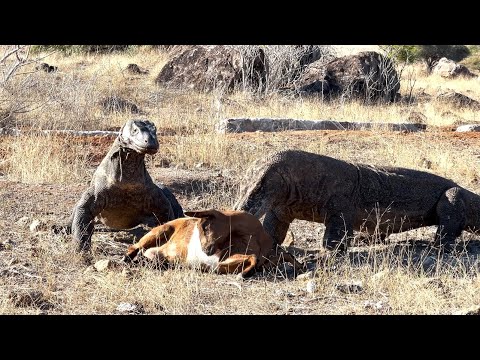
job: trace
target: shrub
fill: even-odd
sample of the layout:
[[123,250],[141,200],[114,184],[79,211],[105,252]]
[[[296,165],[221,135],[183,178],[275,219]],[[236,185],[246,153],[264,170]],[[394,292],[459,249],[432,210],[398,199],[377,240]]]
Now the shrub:
[[49,52],[60,52],[66,55],[92,53],[108,53],[126,51],[130,50],[136,47],[136,45],[33,45],[31,49],[32,53]]

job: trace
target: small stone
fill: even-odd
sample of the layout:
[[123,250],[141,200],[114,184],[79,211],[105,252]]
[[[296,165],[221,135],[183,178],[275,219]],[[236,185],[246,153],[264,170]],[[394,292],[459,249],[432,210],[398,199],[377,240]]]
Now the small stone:
[[235,278],[237,281],[243,281],[244,279],[243,275],[244,274],[240,273],[236,275]]
[[336,289],[343,293],[347,294],[356,293],[361,293],[363,290],[363,285],[361,281],[351,281],[336,285]]
[[296,279],[297,280],[301,280],[312,279],[313,277],[313,271],[308,271],[304,273],[297,276]]
[[202,162],[200,162],[196,164],[195,167],[195,168],[199,169],[203,167],[204,167],[204,163]]
[[29,228],[31,232],[35,232],[42,231],[46,230],[46,225],[43,221],[38,219],[34,219],[30,225]]
[[137,302],[133,303],[128,303],[124,302],[126,303],[121,303],[117,306],[116,310],[118,313],[125,314],[141,314],[145,313],[145,311],[143,305]]
[[381,301],[376,302],[371,300],[367,300],[366,302],[365,300],[364,306],[366,309],[381,310],[384,308],[384,303]]
[[313,280],[309,280],[307,283],[306,287],[306,291],[309,293],[314,293],[317,289],[317,285],[315,281]]
[[92,273],[96,271],[95,267],[92,265],[88,266],[83,272],[83,274],[87,274]]
[[116,268],[119,264],[111,260],[107,259],[97,261],[94,265],[95,269],[100,272],[105,270],[110,269]]
[[22,217],[18,220],[16,221],[16,225],[23,227],[26,227],[30,219],[28,216],[24,216]]

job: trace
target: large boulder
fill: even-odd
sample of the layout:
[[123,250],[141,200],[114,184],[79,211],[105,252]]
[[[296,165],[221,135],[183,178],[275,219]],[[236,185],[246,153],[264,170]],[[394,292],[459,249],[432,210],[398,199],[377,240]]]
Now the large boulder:
[[156,83],[168,87],[193,89],[200,91],[210,91],[214,89],[220,89],[226,91],[231,91],[243,84],[243,81],[247,81],[252,86],[265,83],[266,73],[265,56],[262,49],[258,47],[256,55],[250,59],[246,60],[239,51],[232,47],[219,45],[211,46],[203,46],[197,45],[184,48],[166,64],[164,66],[155,80]]
[[459,64],[452,60],[442,57],[433,69],[433,73],[434,73],[446,78],[454,78],[462,76],[469,78],[476,77],[476,75],[471,72],[465,65]]
[[312,63],[306,68],[304,72],[295,83],[296,90],[303,94],[319,94],[331,98],[342,96],[351,99],[359,99],[369,102],[373,102],[380,101],[389,102],[393,101],[397,98],[400,87],[400,79],[391,60],[376,52],[369,51],[334,59],[326,63],[320,60]]

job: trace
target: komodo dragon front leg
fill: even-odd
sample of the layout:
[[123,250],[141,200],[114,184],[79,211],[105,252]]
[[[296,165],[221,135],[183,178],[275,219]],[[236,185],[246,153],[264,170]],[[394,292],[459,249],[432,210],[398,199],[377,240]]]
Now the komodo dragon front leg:
[[94,188],[92,187],[85,191],[75,207],[72,214],[72,232],[73,238],[77,243],[77,250],[82,251],[89,250],[91,245],[91,239],[94,228],[94,218],[106,207],[106,199],[104,193],[99,193],[95,194]]
[[263,222],[263,226],[268,235],[272,238],[274,244],[281,245],[285,238],[291,222],[295,219],[277,208],[268,210],[265,214],[265,217]]

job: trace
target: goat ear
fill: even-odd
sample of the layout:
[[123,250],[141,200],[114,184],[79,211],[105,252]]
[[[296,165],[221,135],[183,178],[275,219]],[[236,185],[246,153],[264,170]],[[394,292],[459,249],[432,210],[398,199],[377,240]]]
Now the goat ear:
[[183,213],[187,216],[189,216],[201,218],[216,218],[218,214],[218,212],[217,210],[209,209],[209,210],[189,211]]

